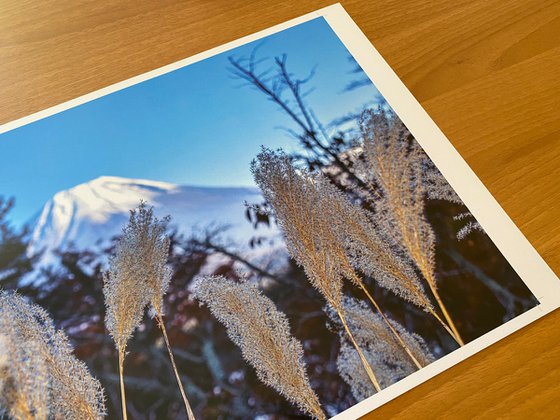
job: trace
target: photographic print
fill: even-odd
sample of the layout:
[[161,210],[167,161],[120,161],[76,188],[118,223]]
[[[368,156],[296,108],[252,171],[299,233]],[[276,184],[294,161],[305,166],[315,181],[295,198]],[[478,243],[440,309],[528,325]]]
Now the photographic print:
[[236,419],[357,418],[558,307],[558,280],[340,6],[336,5],[0,127],[0,415],[12,419]]

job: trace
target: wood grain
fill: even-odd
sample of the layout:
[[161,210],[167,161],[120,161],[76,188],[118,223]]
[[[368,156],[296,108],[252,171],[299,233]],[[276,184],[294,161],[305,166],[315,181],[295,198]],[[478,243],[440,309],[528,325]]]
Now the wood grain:
[[[418,0],[394,0],[384,1],[350,0],[341,2],[419,100],[555,272],[560,269],[560,84],[560,3],[556,1]],[[333,3],[319,0],[301,1],[180,1],[50,0],[0,0],[0,123],[6,122],[172,62]],[[560,315],[557,311],[373,412],[364,418],[447,418],[560,418]]]

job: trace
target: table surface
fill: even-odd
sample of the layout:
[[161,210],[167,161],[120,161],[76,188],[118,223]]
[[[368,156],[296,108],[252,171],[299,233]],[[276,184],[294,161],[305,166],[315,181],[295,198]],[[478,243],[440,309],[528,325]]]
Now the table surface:
[[[560,80],[560,2],[553,0],[490,1],[486,0],[348,0],[341,3],[409,88],[531,242],[557,274],[560,269]],[[1,0],[0,11],[0,123],[6,122],[189,56],[328,5],[333,1],[195,0],[124,1],[120,0]],[[560,311],[556,311],[369,414],[366,418],[548,418],[558,418],[560,408]]]

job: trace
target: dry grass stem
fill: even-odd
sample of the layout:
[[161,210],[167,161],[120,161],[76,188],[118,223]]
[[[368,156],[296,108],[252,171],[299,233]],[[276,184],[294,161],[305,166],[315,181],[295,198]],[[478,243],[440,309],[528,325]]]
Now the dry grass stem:
[[194,420],[195,417],[187,397],[183,387],[182,383],[176,364],[167,333],[167,332],[161,313],[157,313],[156,316],[157,322],[162,332],[168,353],[172,366],[176,380],[178,384],[181,395],[189,420]]
[[385,322],[397,341],[403,348],[419,370],[423,366],[415,357],[398,332],[393,327],[354,269],[357,268],[376,280],[380,285],[427,311],[432,311],[433,307],[412,267],[392,250],[389,243],[377,234],[376,228],[366,211],[359,206],[352,203],[337,187],[331,184],[323,175],[315,176],[315,183],[318,189],[321,200],[317,205],[322,209],[323,216],[328,222],[339,244],[343,244],[338,251],[338,257],[342,264],[346,266],[347,278],[360,288]]
[[[323,296],[329,305],[335,309],[342,323],[345,324],[343,309],[341,305],[342,295],[343,279],[351,277],[352,269],[339,258],[344,255],[340,242],[317,204],[321,201],[320,192],[313,179],[295,168],[284,153],[280,151],[276,152],[264,148],[252,163],[251,168],[255,181],[274,210],[275,216],[284,234],[288,250],[293,259],[303,268],[310,282]],[[374,386],[379,387],[378,382],[365,357],[362,357],[363,366]],[[362,353],[355,341],[350,330],[346,329],[351,341],[355,346],[358,353]]]
[[135,227],[137,225],[136,214],[133,210],[130,215],[129,224],[123,228],[123,233],[116,246],[115,255],[110,259],[108,271],[104,273],[104,284],[103,291],[105,300],[106,312],[105,323],[108,330],[115,343],[118,354],[122,413],[123,419],[127,420],[126,399],[124,380],[124,363],[127,344],[136,329],[140,324],[144,315],[145,309],[150,300],[151,291],[147,286],[143,277],[138,275],[138,261],[145,256],[137,246],[137,239]]
[[[194,415],[185,393],[173,355],[163,320],[163,298],[168,289],[172,274],[171,270],[167,265],[170,243],[169,239],[165,234],[168,219],[160,220],[154,216],[153,208],[150,208],[142,201],[137,208],[131,211],[129,221],[123,230],[123,234],[118,243],[115,257],[110,261],[110,269],[106,276],[105,286],[107,307],[107,326],[116,343],[119,354],[119,371],[122,379],[126,343],[143,317],[146,306],[150,304],[156,321],[162,332],[174,373],[189,420],[195,420]],[[123,417],[126,417],[125,390],[121,380],[121,397],[123,401]],[[132,287],[136,289],[127,293],[126,289]],[[126,304],[132,305],[127,310],[123,309]]]

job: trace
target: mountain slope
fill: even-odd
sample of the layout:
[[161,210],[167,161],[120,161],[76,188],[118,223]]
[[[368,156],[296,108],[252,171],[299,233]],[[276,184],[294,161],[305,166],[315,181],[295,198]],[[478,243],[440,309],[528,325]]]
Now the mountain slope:
[[[258,202],[263,199],[257,189],[247,188],[220,188],[181,186],[162,182],[104,176],[56,194],[45,205],[34,228],[28,252],[31,255],[42,252],[38,268],[58,265],[58,259],[55,250],[99,250],[109,244],[112,238],[118,235],[128,219],[129,210],[137,206],[142,199],[155,209],[157,217],[171,216],[171,225],[177,228],[179,232],[189,234],[193,228],[203,229],[211,225],[229,225],[227,236],[242,247],[257,233],[245,219],[245,211],[244,202]],[[275,235],[276,229],[264,229],[259,235]]]

